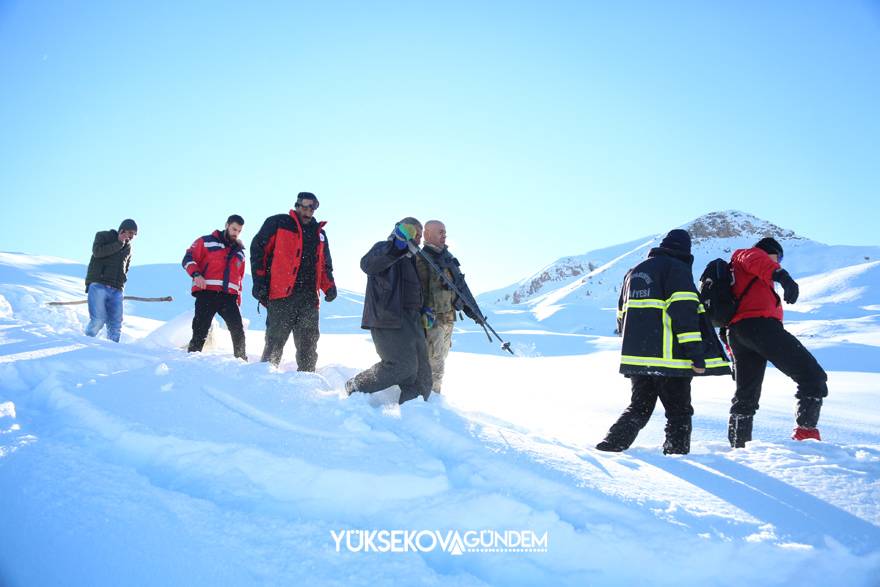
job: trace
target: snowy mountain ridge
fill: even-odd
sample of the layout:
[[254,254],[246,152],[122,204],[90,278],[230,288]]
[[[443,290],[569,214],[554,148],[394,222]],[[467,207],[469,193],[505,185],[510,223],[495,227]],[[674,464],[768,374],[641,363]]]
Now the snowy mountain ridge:
[[[578,255],[563,257],[510,286],[481,294],[480,299],[496,304],[519,304],[531,301],[549,291],[571,283],[578,277],[589,278],[594,270],[621,254],[622,250],[634,251],[641,248],[636,243],[646,243],[656,247],[667,231],[658,234]],[[804,241],[809,240],[791,231],[747,213],[735,210],[727,210],[705,214],[679,227],[689,231],[695,247],[719,248],[711,245],[724,239],[753,242],[766,236],[773,236],[781,241]]]
[[[825,245],[744,212],[726,211],[707,214],[681,226],[692,234],[693,271],[696,279],[708,261],[718,257],[728,258],[735,249],[751,247],[760,238],[771,236],[779,240],[785,250],[784,265],[796,279],[806,279],[815,284],[802,292],[802,300],[790,309],[795,312],[813,311],[819,318],[843,314],[858,315],[862,306],[870,305],[870,295],[880,283],[880,268],[871,263],[880,258],[880,246]],[[525,327],[530,322],[536,327],[554,331],[575,333],[608,330],[612,325],[621,283],[627,271],[644,258],[651,248],[658,246],[666,231],[656,235],[589,252],[583,255],[565,257],[511,286],[483,294],[477,298],[480,303],[492,308],[507,323]],[[839,273],[864,283],[858,290],[850,288],[850,297],[831,296],[821,288],[840,281],[821,279],[819,275],[865,264],[865,268]]]
[[699,217],[681,227],[689,232],[693,243],[697,244],[714,239],[745,238],[752,238],[756,240],[768,236],[781,240],[789,241],[796,240],[805,240],[804,237],[799,236],[793,231],[782,228],[770,222],[747,213],[735,210],[712,212]]

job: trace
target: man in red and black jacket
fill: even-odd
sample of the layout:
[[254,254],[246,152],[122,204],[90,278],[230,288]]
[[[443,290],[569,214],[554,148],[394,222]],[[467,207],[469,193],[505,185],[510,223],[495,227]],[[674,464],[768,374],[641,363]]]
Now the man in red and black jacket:
[[728,336],[733,356],[736,390],[730,413],[728,435],[732,448],[742,448],[751,439],[753,419],[758,407],[765,370],[768,360],[797,383],[797,399],[796,426],[792,438],[796,440],[820,439],[817,425],[823,400],[827,395],[827,375],[815,358],[795,337],[784,329],[782,301],[774,290],[774,281],[782,284],[784,302],[795,304],[799,294],[799,286],[780,264],[783,258],[783,247],[774,239],[769,237],[760,240],[753,248],[734,251],[731,261],[734,277],[733,295],[740,300],[736,313],[730,323]]
[[193,335],[188,347],[188,352],[199,352],[203,349],[214,315],[218,313],[226,323],[231,335],[235,357],[247,361],[244,330],[240,312],[241,292],[245,268],[244,246],[238,238],[243,228],[244,221],[241,216],[234,214],[228,217],[224,231],[216,230],[211,234],[196,239],[186,252],[182,261],[183,267],[192,279],[192,294],[195,298],[195,313],[192,325]]
[[323,228],[326,222],[318,222],[312,217],[319,204],[317,197],[309,192],[298,193],[294,210],[267,218],[251,244],[251,264],[253,276],[253,295],[267,310],[265,345],[262,360],[276,366],[280,363],[286,341],[293,332],[298,371],[314,371],[317,361],[317,345],[319,337],[319,290],[325,293],[325,301],[330,302],[336,298],[337,292],[332,273],[332,263],[326,234]]

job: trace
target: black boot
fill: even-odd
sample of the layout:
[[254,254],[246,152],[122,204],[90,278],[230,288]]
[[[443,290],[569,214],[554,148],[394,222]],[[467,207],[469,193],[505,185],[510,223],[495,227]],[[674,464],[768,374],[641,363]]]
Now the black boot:
[[621,452],[629,448],[634,441],[640,429],[626,421],[620,420],[611,427],[604,440],[595,446],[599,450],[609,452]]
[[347,395],[349,396],[357,391],[355,381],[355,377],[346,381],[344,386]]
[[805,397],[798,398],[798,402],[796,414],[796,421],[799,427],[810,428],[816,428],[823,403],[823,399],[819,397]]
[[666,438],[663,447],[663,454],[688,454],[690,449],[690,441],[692,429],[692,424],[690,416],[686,419],[668,421],[665,428]]
[[744,448],[746,443],[752,440],[753,416],[749,415],[731,414],[729,419],[728,434],[728,439],[732,448]]

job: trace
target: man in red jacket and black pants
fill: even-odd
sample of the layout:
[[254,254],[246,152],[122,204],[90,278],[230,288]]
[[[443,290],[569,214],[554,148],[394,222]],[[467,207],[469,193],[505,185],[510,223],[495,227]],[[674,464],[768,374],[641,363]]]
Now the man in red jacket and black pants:
[[729,340],[734,361],[736,388],[730,412],[728,435],[732,448],[742,448],[751,439],[753,419],[758,407],[767,360],[797,383],[797,400],[796,425],[792,438],[796,440],[821,439],[817,426],[823,399],[827,394],[827,375],[815,358],[794,336],[785,330],[782,323],[783,313],[781,301],[774,288],[774,281],[782,284],[784,302],[795,304],[799,294],[799,286],[780,264],[783,258],[783,247],[774,239],[769,237],[760,240],[753,248],[734,251],[731,262],[735,280],[733,288],[734,296],[740,300],[737,311],[729,326]]
[[310,192],[300,192],[297,197],[295,208],[288,213],[268,217],[252,242],[251,263],[253,278],[253,295],[267,310],[265,346],[261,360],[279,366],[287,339],[293,332],[298,371],[314,371],[317,363],[317,345],[319,337],[319,305],[318,290],[323,291],[327,302],[335,300],[337,293],[332,274],[332,263],[326,234],[323,229],[326,222],[318,222],[312,217],[319,204],[317,197]]
[[195,298],[195,313],[192,325],[193,335],[188,347],[188,352],[199,352],[203,349],[214,315],[219,313],[225,322],[231,335],[235,357],[246,360],[245,336],[239,307],[241,299],[242,282],[245,270],[245,258],[243,245],[238,238],[243,228],[244,221],[241,216],[234,214],[228,217],[224,231],[216,230],[211,234],[196,239],[186,252],[182,262],[183,267],[192,278],[192,294]]

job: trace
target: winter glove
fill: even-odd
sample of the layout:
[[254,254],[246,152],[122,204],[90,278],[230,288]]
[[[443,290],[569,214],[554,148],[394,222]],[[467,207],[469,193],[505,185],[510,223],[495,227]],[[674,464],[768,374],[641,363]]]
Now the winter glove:
[[464,314],[473,320],[478,324],[483,324],[485,320],[482,316],[472,310],[469,305],[465,304],[463,307]]
[[428,330],[434,326],[436,319],[435,313],[432,308],[425,306],[421,308],[421,315],[424,328]]
[[324,298],[326,302],[332,302],[337,296],[337,289],[335,285],[329,288],[325,293],[325,298]]
[[265,281],[261,279],[254,279],[253,284],[252,293],[253,297],[259,301],[263,305],[267,307],[269,295],[268,287]]
[[797,300],[799,296],[799,286],[791,277],[785,269],[779,269],[773,273],[773,280],[781,284],[784,292],[783,298],[786,303],[790,304],[794,304]]
[[415,238],[418,232],[416,227],[411,224],[402,223],[398,223],[392,233],[394,246],[399,250],[406,250],[408,247],[408,242]]

